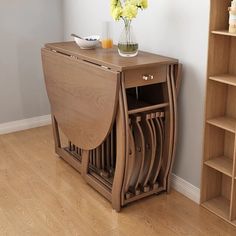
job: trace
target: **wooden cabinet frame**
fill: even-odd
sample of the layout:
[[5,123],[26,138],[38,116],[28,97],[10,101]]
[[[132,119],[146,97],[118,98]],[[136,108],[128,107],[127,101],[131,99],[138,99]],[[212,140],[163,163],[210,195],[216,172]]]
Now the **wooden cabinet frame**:
[[[165,191],[170,192],[170,177],[176,148],[177,126],[177,95],[180,85],[180,66],[177,60],[148,53],[140,52],[139,56],[135,58],[125,59],[118,56],[115,48],[107,51],[99,48],[95,50],[81,50],[72,42],[49,44],[42,50],[42,56],[46,87],[51,105],[54,137],[56,153],[81,173],[85,181],[99,192],[112,203],[112,207],[119,212],[121,207],[129,203],[153,194]],[[60,132],[64,133],[68,139],[69,144],[65,147],[61,144]],[[156,93],[154,97],[149,95],[153,92]],[[135,172],[137,176],[136,180],[133,179]],[[144,154],[147,152],[153,153],[150,155]],[[147,132],[151,134],[147,139]]]

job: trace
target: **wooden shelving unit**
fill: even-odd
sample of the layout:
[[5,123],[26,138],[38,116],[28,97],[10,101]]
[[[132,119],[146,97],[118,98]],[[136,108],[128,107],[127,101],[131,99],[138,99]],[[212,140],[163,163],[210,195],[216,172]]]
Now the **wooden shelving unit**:
[[231,0],[211,0],[211,5],[209,39],[208,66],[206,101],[205,134],[204,153],[202,168],[201,205],[235,226],[236,226],[236,141],[235,137],[236,133],[236,39],[236,35],[228,32],[228,27],[229,17],[228,8],[231,4]]

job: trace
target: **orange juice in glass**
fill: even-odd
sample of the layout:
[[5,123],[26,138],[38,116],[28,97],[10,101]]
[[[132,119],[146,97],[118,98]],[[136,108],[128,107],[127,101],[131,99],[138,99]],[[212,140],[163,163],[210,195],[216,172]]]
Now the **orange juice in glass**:
[[110,22],[104,22],[103,25],[102,33],[102,37],[101,42],[102,48],[106,49],[111,48],[113,47],[112,32],[111,27],[112,29],[111,24]]
[[107,49],[108,48],[112,48],[113,44],[113,40],[109,38],[107,39],[102,39],[101,44],[102,42],[102,48]]

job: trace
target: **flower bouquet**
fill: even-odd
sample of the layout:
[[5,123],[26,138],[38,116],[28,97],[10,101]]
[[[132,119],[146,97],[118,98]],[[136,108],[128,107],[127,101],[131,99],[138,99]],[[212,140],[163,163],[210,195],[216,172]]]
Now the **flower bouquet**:
[[137,17],[138,11],[140,8],[142,10],[147,8],[148,6],[148,0],[111,0],[111,14],[114,20],[118,21],[118,20],[122,19],[124,22],[124,29],[122,32],[118,45],[118,51],[121,56],[128,57],[132,57],[137,55],[138,53],[138,44],[135,39],[134,36],[131,25],[132,20]]

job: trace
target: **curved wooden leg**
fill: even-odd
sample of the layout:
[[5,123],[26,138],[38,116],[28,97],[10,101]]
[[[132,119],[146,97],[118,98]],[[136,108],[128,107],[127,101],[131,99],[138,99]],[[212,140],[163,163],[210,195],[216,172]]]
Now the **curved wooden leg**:
[[174,68],[173,64],[171,67],[170,74],[171,86],[172,92],[173,110],[173,119],[174,127],[173,142],[172,157],[170,166],[168,176],[167,188],[167,192],[170,192],[170,182],[172,170],[173,165],[175,156],[176,149],[177,131],[177,91],[175,83]]
[[125,168],[126,156],[126,125],[124,113],[124,108],[122,92],[120,89],[119,94],[119,104],[117,113],[116,124],[117,142],[116,140],[117,146],[116,161],[116,165],[113,183],[112,190],[112,207],[118,212],[120,211],[121,207],[121,195],[123,183],[124,172]]
[[170,71],[171,69],[169,65],[167,73],[167,86],[169,106],[166,110],[165,113],[166,114],[165,119],[165,136],[164,153],[164,157],[162,163],[163,169],[163,173],[161,173],[161,178],[163,182],[163,186],[168,192],[168,185],[169,173],[170,167],[172,163],[173,153],[173,149],[174,129],[174,110],[173,106],[172,89]]
[[124,179],[124,190],[126,195],[126,199],[128,197],[129,199],[129,193],[128,193],[130,185],[130,182],[132,175],[134,171],[135,161],[135,156],[136,151],[135,148],[135,144],[133,135],[132,130],[132,124],[130,124],[129,131],[129,150],[128,163],[126,163],[127,170],[127,174]]
[[137,116],[135,120],[137,128],[136,139],[136,144],[138,149],[139,149],[137,153],[136,152],[136,157],[140,156],[139,157],[139,164],[137,167],[137,178],[133,188],[134,188],[133,190],[136,195],[140,194],[141,190],[141,184],[142,180],[144,163],[145,157],[145,144],[144,135],[140,124],[141,120],[141,116]]

